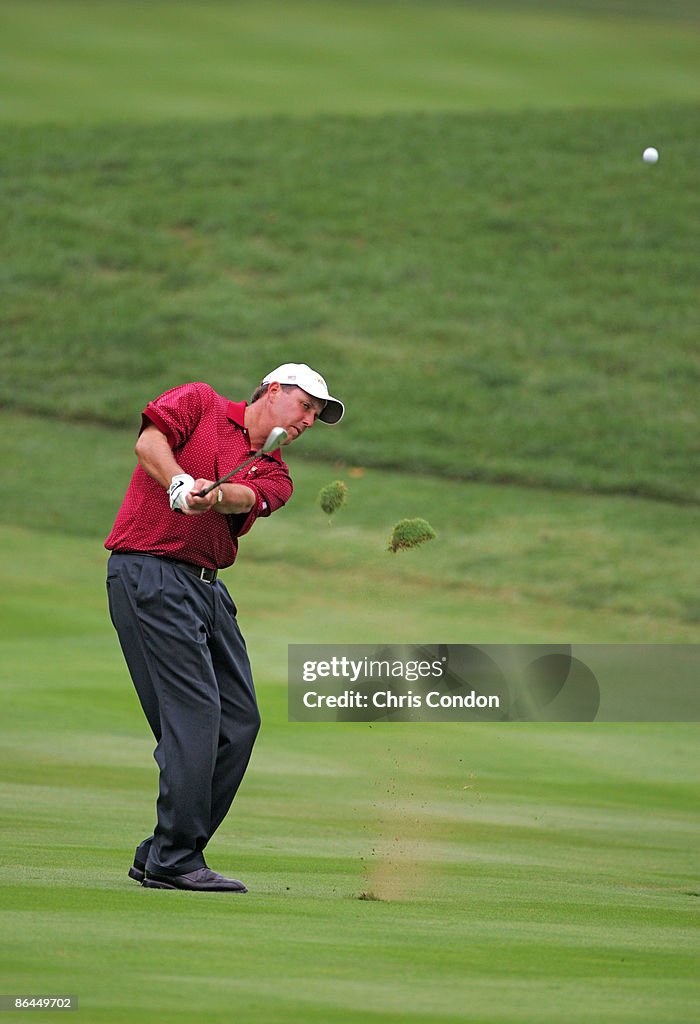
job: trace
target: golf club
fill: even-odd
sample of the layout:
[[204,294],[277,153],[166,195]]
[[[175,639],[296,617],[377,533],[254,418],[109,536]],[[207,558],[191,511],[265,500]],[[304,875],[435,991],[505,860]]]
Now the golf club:
[[239,472],[264,453],[270,452],[284,443],[287,438],[287,433],[285,429],[281,427],[273,427],[261,448],[247,459],[218,480],[195,494],[198,497],[203,497],[229,479],[235,474]]

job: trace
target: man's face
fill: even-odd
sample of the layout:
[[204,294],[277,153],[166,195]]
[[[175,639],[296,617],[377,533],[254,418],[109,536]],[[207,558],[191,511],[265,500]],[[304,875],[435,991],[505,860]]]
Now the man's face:
[[288,435],[287,444],[293,442],[307,429],[313,426],[324,405],[322,401],[310,395],[299,387],[282,388],[279,384],[272,383],[269,392],[271,407],[274,411],[275,424],[284,427]]

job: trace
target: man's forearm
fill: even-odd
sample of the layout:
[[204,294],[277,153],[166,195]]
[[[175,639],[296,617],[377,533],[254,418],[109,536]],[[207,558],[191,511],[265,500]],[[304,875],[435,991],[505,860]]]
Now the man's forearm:
[[220,486],[223,496],[223,501],[214,506],[215,511],[225,514],[234,514],[247,513],[253,508],[256,498],[255,492],[250,488],[245,485],[227,483]]
[[172,477],[183,472],[182,468],[178,464],[170,447],[167,437],[155,426],[151,425],[145,428],[139,437],[135,447],[135,451],[139,463],[146,473],[161,484],[165,489],[169,487]]

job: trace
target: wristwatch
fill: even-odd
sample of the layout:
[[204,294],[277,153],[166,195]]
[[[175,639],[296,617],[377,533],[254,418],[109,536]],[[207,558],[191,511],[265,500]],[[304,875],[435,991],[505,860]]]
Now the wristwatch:
[[217,499],[217,503],[222,503],[224,499],[223,491],[219,487]]

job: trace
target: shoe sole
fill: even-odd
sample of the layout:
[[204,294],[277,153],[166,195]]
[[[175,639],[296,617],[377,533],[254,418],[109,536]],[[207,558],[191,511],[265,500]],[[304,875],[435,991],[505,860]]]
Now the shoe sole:
[[128,877],[142,884],[145,878],[145,872],[140,870],[137,868],[132,866],[128,872]]
[[178,888],[178,887],[167,883],[144,878],[142,881],[142,885],[147,888],[162,889],[174,890]]

